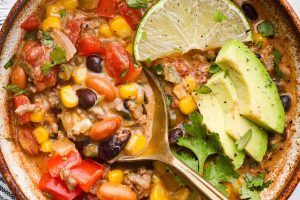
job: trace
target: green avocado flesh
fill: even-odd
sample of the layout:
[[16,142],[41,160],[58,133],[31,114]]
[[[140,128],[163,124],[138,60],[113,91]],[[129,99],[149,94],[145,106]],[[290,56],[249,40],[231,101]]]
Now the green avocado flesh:
[[285,113],[275,84],[272,80],[263,64],[260,61],[244,44],[237,40],[230,40],[225,43],[221,49],[216,59],[216,62],[223,70],[228,72],[228,75],[232,82],[237,92],[240,114],[269,131],[279,133],[283,133],[285,121]]
[[212,77],[207,84],[207,85],[212,91],[210,95],[213,95],[217,100],[224,114],[225,132],[232,137],[236,141],[240,139],[247,131],[251,130],[252,132],[251,138],[247,144],[244,149],[248,155],[252,157],[255,161],[261,162],[264,156],[267,149],[268,135],[266,131],[265,131],[255,124],[239,114],[239,105],[238,98],[235,87],[232,82],[229,78],[225,76],[225,72],[220,72]]
[[245,156],[244,152],[238,150],[236,145],[234,141],[225,131],[225,123],[223,111],[220,104],[217,100],[214,95],[208,94],[203,94],[195,93],[193,94],[195,101],[196,101],[200,111],[203,116],[203,121],[206,125],[209,131],[212,132],[216,133],[219,135],[220,141],[221,144],[225,154],[231,159],[233,164],[235,168],[236,169],[240,168],[243,163]]

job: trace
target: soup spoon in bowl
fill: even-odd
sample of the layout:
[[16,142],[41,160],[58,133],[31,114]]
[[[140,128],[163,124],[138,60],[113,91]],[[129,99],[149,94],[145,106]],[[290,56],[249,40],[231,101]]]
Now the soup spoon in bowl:
[[144,68],[144,71],[152,88],[155,100],[155,109],[153,121],[152,136],[147,146],[142,153],[136,156],[127,156],[123,155],[117,160],[120,162],[147,161],[160,161],[173,167],[182,174],[185,179],[192,185],[193,189],[196,189],[199,193],[204,194],[207,198],[215,200],[223,200],[227,199],[225,196],[198,174],[190,168],[175,157],[172,153],[169,146],[168,135],[169,130],[167,109],[166,102],[166,98],[162,89],[157,79],[151,72]]

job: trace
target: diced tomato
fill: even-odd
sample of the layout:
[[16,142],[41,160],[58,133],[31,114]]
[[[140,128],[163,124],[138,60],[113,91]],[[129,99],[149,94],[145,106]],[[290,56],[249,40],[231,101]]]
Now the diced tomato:
[[104,166],[99,164],[94,161],[90,160],[85,160],[79,165],[71,168],[71,176],[76,179],[77,182],[83,191],[88,192],[92,186],[96,183],[96,181],[102,177],[104,169]]
[[[19,96],[15,96],[13,99],[14,104],[14,108],[16,109],[21,106],[25,104],[30,104],[30,101],[28,97],[24,95],[17,95]],[[20,119],[23,125],[24,124],[25,124],[29,122],[30,120],[30,114],[31,113],[28,112],[24,113],[21,117],[20,115]]]
[[142,13],[141,9],[137,9],[131,8],[125,3],[123,2],[118,5],[118,9],[121,15],[125,18],[127,22],[131,27],[134,31],[135,30],[140,22],[142,17]]
[[93,36],[86,36],[82,38],[81,38],[78,43],[77,45],[77,49],[79,53],[79,55],[83,56],[87,56],[93,54],[99,54],[103,56],[105,56],[105,48],[102,43],[101,43],[97,37]]
[[99,0],[99,2],[97,10],[98,14],[103,17],[107,17],[109,18],[114,16],[115,15],[115,11],[116,5],[118,1],[119,0]]
[[67,35],[74,45],[76,43],[79,37],[79,35],[81,31],[81,26],[82,22],[79,20],[69,20],[67,23],[67,30],[65,31]]
[[119,44],[121,43],[113,42],[115,43],[110,43],[107,49],[106,62],[106,70],[108,71],[109,75],[116,79],[116,85],[118,85],[124,83],[134,82],[141,72],[142,68],[135,68],[133,59],[131,57],[127,52],[123,45]]
[[46,192],[53,196],[56,200],[71,200],[75,198],[82,193],[82,190],[78,187],[77,187],[72,191],[70,191],[64,181],[59,178],[54,178],[48,173],[46,173],[42,175],[42,176],[39,183],[39,189],[44,192]]
[[40,21],[37,16],[33,16],[35,15],[31,16],[26,20],[22,23],[20,27],[25,30],[28,31],[33,31],[38,30],[38,29],[40,25]]
[[50,173],[52,177],[59,177],[62,170],[65,169],[70,169],[70,168],[80,164],[82,160],[80,155],[78,151],[72,151],[67,155],[65,156],[55,155],[48,160],[47,162],[47,166]]
[[40,66],[44,64],[46,59],[44,50],[43,49],[42,45],[37,42],[30,42],[26,43],[22,50],[22,59],[27,63],[33,67],[35,67]]

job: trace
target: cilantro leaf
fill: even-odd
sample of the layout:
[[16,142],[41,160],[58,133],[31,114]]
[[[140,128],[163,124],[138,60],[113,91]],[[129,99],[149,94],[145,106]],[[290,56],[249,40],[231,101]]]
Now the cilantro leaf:
[[173,102],[173,96],[171,95],[167,95],[166,98],[166,102],[169,107]]
[[16,96],[17,96],[28,92],[27,91],[25,88],[24,90],[19,88],[17,85],[13,84],[10,84],[4,87],[4,88],[9,91],[15,94],[13,95]]
[[203,94],[207,94],[213,91],[208,87],[204,85],[201,85],[201,86],[195,89],[195,92],[199,94],[199,93]]
[[164,73],[164,68],[162,64],[160,64],[153,67],[153,68],[155,71],[157,75],[163,75]]
[[234,171],[234,167],[232,164],[230,159],[222,155],[218,156],[215,163],[211,162],[206,169],[204,173],[204,178],[207,180],[224,194],[227,195],[226,188],[227,187],[221,183],[226,182],[234,182],[239,176],[239,174]]
[[247,145],[250,140],[252,136],[252,130],[250,129],[236,142],[238,150],[242,151]]
[[275,32],[274,27],[271,22],[267,21],[265,21],[261,23],[257,26],[258,31],[262,36],[267,37],[271,37],[275,35]]
[[64,18],[66,15],[66,9],[61,9],[60,11],[59,9],[59,14],[61,18]]
[[218,11],[215,11],[214,15],[215,21],[221,23],[219,22],[223,22],[222,21],[227,19],[227,16],[222,13],[223,12],[216,10]]
[[121,73],[120,78],[124,78],[127,74],[128,73],[128,69],[126,69]]
[[9,60],[8,62],[7,60],[7,62],[4,66],[5,69],[7,69],[14,65],[14,62],[16,58],[16,57],[15,53]]
[[211,74],[215,74],[221,70],[221,69],[216,63],[212,63],[214,64],[210,65],[209,69],[209,73]]
[[127,0],[127,3],[129,7],[134,8],[147,8],[149,2],[151,2],[151,0]]
[[274,58],[274,67],[277,77],[279,80],[283,78],[283,72],[280,70],[279,65],[281,61],[282,56],[281,52],[277,49],[274,49],[272,52],[272,54]]
[[42,35],[42,41],[41,39],[42,44],[48,47],[52,47],[54,43],[53,38],[51,36],[50,32],[43,32]]
[[31,32],[27,32],[24,37],[24,41],[35,41],[39,38],[38,37],[37,31],[29,31]]
[[67,62],[65,55],[65,50],[61,47],[58,45],[56,45],[52,51],[51,50],[50,57],[56,66],[57,65],[62,64]]
[[265,188],[269,187],[269,186],[272,182],[271,180],[265,181],[265,174],[261,172],[256,177],[252,176],[249,174],[245,174],[244,178],[247,189],[248,188],[253,191],[255,190],[260,191],[264,190]]
[[257,191],[253,191],[249,189],[244,185],[243,184],[242,188],[239,189],[240,199],[256,200],[260,200],[261,199]]
[[173,153],[177,159],[181,160],[183,162],[188,166],[195,171],[198,171],[198,162],[195,158],[195,157],[190,154],[186,152],[181,152],[173,151]]
[[42,73],[45,75],[49,74],[51,70],[55,65],[48,62],[46,62],[42,67]]

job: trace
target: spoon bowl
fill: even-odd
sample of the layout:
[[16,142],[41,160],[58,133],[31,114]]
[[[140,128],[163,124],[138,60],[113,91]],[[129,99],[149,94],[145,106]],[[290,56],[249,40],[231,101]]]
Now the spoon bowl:
[[168,138],[169,127],[168,120],[168,113],[166,103],[166,98],[158,80],[148,69],[144,69],[144,71],[152,88],[155,100],[155,110],[153,122],[152,136],[146,148],[139,155],[135,156],[128,156],[122,155],[118,160],[118,162],[125,162],[148,161],[159,161],[169,165],[175,168],[191,185],[193,189],[205,195],[208,199],[219,200],[223,200],[227,199],[224,195],[215,188],[203,178],[186,165],[176,158],[172,153],[170,149]]

